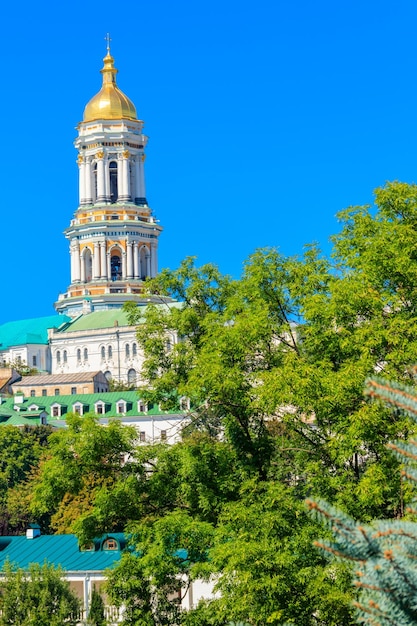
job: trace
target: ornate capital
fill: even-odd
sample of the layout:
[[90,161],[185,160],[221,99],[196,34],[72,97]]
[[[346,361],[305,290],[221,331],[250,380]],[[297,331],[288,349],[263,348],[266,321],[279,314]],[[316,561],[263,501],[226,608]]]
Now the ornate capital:
[[97,152],[95,156],[96,156],[97,159],[103,159],[104,157],[104,151],[101,150]]
[[128,150],[124,150],[122,153],[122,154],[125,159],[129,158],[130,154]]
[[142,162],[144,162],[146,158],[146,154],[142,154],[142,158],[141,156],[142,160]]
[[84,161],[84,157],[80,154],[79,153],[77,160],[78,165],[81,165]]

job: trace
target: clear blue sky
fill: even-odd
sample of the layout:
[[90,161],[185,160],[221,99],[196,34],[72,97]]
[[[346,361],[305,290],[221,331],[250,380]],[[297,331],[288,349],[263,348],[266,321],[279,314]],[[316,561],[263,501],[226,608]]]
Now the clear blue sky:
[[215,262],[223,272],[239,276],[243,262],[257,247],[278,246],[284,254],[301,254],[304,244],[315,241],[328,251],[328,237],[339,229],[335,214],[346,206],[371,203],[374,189],[389,180],[417,181],[417,3],[412,0],[296,0],[284,2],[280,0],[209,0],[137,0],[133,2],[23,2],[10,2],[2,11],[2,81],[0,102],[2,125],[1,210],[1,243],[3,270],[0,322],[53,314],[53,303],[68,286],[70,275],[68,243],[62,234],[78,205],[78,175],[73,141],[87,101],[100,89],[106,31],[111,34],[119,86],[134,102],[150,138],[146,163],[147,199],[164,228],[160,241],[160,267],[176,268],[183,257],[195,254],[199,263]]

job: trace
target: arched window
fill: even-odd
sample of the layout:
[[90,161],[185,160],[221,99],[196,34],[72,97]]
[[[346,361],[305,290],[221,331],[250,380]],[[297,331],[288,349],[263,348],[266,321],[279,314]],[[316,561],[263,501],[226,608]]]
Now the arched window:
[[110,190],[110,199],[111,203],[117,202],[118,198],[118,192],[117,169],[117,162],[111,161],[109,164],[109,168]]
[[136,383],[137,374],[136,370],[132,368],[128,370],[128,382],[129,384],[133,384]]
[[111,359],[112,357],[112,347],[110,344],[108,347],[108,359]]
[[107,381],[111,381],[112,379],[112,375],[110,371],[106,371],[105,373],[104,371],[105,378],[106,376]]
[[88,361],[88,349],[86,348],[84,348],[84,361]]
[[137,356],[137,345],[138,344],[134,343],[132,345],[132,356],[135,357]]
[[56,354],[56,360],[58,365],[60,364],[61,360],[61,354],[59,350],[58,350]]
[[143,281],[147,276],[147,251],[146,247],[142,247],[140,250],[140,277]]
[[122,278],[122,263],[121,259],[119,255],[113,254],[111,257],[111,279],[112,281],[121,280]]
[[67,363],[67,352],[65,349],[63,352],[63,362],[66,363]]
[[117,540],[116,540],[112,538],[107,538],[103,543],[103,547],[102,545],[103,550],[118,550],[119,546]]
[[130,348],[129,344],[126,344],[125,349],[125,355],[127,359],[130,357]]
[[103,345],[101,348],[101,359],[104,360],[105,360],[106,352],[105,353],[105,348]]
[[81,362],[81,349],[77,349],[77,361],[80,362]]
[[92,274],[92,255],[90,249],[86,248],[83,253],[84,272],[85,278],[85,282],[91,282]]

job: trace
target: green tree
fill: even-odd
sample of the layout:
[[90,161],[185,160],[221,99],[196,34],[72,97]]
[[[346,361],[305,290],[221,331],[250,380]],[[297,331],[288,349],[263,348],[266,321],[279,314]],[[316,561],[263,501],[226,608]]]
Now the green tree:
[[[133,305],[128,306],[131,323],[137,323],[139,341],[145,353],[144,377],[148,384],[145,394],[151,400],[172,408],[184,394],[192,399],[191,426],[212,433],[220,429],[235,452],[237,463],[248,479],[255,474],[262,480],[273,478],[290,482],[296,477],[300,491],[316,493],[367,519],[380,515],[396,516],[404,505],[395,461],[386,449],[386,443],[408,430],[410,423],[407,417],[393,421],[388,409],[365,403],[362,392],[365,379],[379,369],[404,382],[412,378],[411,369],[417,359],[417,271],[414,262],[417,239],[417,186],[391,182],[375,192],[375,206],[352,207],[338,215],[343,228],[333,239],[333,257],[327,260],[314,245],[306,248],[303,257],[285,257],[276,250],[256,251],[245,264],[241,280],[231,280],[210,264],[197,269],[192,259],[185,260],[177,271],[166,270],[148,283],[150,293],[180,301],[182,306],[151,305],[144,310]],[[177,334],[181,341],[167,347],[167,337]]]
[[[42,453],[46,450],[51,429],[43,426],[20,429],[13,426],[3,426],[0,431],[0,534],[6,534],[23,530],[31,519],[26,498],[21,498],[25,483],[38,466]],[[19,492],[19,496],[16,502],[14,496],[15,492]]]
[[130,511],[134,508],[134,501],[129,507],[114,513],[112,519],[108,516],[98,517],[93,512],[95,500],[104,493],[123,491],[129,482],[137,483],[144,470],[133,463],[127,461],[134,451],[137,435],[135,430],[124,426],[115,420],[110,422],[105,428],[100,425],[96,416],[89,414],[83,416],[69,415],[67,421],[67,429],[55,432],[50,438],[50,445],[40,464],[39,471],[30,482],[31,496],[30,508],[32,513],[45,528],[50,527],[59,532],[78,532],[81,540],[91,540],[89,532],[94,527],[93,534],[114,530],[122,530]]
[[103,599],[100,593],[97,591],[95,585],[92,591],[89,611],[88,614],[87,624],[90,626],[106,626],[107,622],[105,618],[105,607]]
[[[379,626],[414,626],[417,622],[417,576],[415,566],[417,555],[417,544],[416,501],[414,500],[408,512],[408,519],[400,520],[375,520],[369,525],[358,522],[326,502],[310,500],[307,505],[321,519],[327,522],[334,534],[334,541],[317,542],[317,545],[338,559],[354,564],[354,583],[361,593],[359,599],[355,603],[359,622]],[[395,414],[406,412],[417,424],[417,390],[413,387],[391,382],[376,378],[369,381],[367,391],[372,398],[382,400],[390,404],[395,410]],[[417,441],[413,437],[408,441],[400,441],[389,445],[390,449],[398,456],[403,465],[402,476],[415,487],[417,480],[416,464],[417,460]]]
[[79,600],[70,589],[68,582],[63,579],[61,570],[47,564],[31,564],[27,571],[16,569],[9,563],[5,563],[0,592],[0,626],[76,626],[79,620]]

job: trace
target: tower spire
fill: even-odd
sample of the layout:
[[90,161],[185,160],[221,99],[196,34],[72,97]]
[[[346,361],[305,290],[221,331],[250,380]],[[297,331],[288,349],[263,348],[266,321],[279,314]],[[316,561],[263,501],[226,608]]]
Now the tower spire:
[[110,46],[111,38],[109,33],[107,33],[105,38],[107,45],[106,44],[107,51],[107,55],[111,56],[110,55]]

